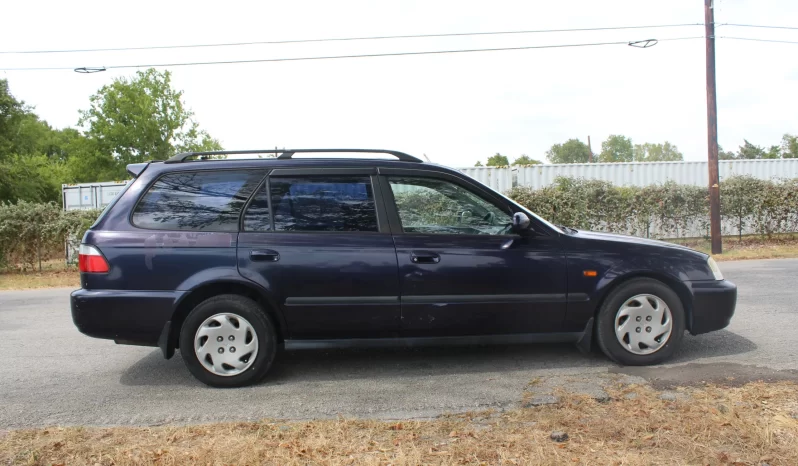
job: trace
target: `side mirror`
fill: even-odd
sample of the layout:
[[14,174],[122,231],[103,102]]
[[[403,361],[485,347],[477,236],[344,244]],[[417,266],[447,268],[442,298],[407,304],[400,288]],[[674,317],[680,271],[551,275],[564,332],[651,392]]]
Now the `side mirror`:
[[516,212],[512,218],[512,231],[518,233],[529,229],[531,222],[529,218],[525,213],[521,212]]

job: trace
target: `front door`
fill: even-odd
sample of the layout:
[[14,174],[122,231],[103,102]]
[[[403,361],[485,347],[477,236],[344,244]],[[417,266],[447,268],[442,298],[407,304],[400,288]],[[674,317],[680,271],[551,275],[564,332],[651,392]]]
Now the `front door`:
[[510,203],[454,176],[430,172],[418,172],[408,175],[390,175],[382,178],[388,200],[388,215],[392,219],[399,271],[402,307],[402,336],[438,336],[535,333],[558,331],[562,327],[566,309],[566,264],[557,238],[542,233],[520,236],[510,232],[513,207]]
[[238,261],[240,274],[274,292],[274,300],[283,313],[291,338],[302,339],[348,338],[394,336],[398,333],[400,313],[396,255],[382,205],[375,197],[370,170],[355,169],[331,174],[305,173],[299,170],[274,170],[245,210],[242,229],[238,242]]

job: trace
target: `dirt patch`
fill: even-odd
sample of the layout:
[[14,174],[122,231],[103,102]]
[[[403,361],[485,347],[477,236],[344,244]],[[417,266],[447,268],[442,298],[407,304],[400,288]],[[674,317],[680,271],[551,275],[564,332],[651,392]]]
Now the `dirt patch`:
[[655,366],[643,367],[614,367],[609,370],[610,373],[624,374],[644,378],[656,389],[670,389],[681,386],[697,386],[709,384],[727,387],[738,387],[755,381],[770,382],[789,381],[798,382],[798,371],[790,370],[784,370],[780,371],[758,366],[733,363],[714,363],[708,364],[691,363],[683,365],[670,367]]
[[651,387],[618,383],[606,389],[609,401],[600,402],[590,396],[560,393],[556,402],[498,413],[492,411],[445,416],[425,421],[375,421],[346,419],[297,422],[269,421],[180,427],[124,428],[52,428],[9,432],[0,438],[0,464],[130,465],[135,464],[326,464],[333,465],[498,464],[585,465],[592,464],[643,465],[699,464],[714,465],[745,464],[796,465],[798,456],[798,385],[788,381],[774,384],[756,383],[730,388],[712,386],[679,388],[686,397],[664,397]]
[[[712,256],[718,261],[762,259],[783,258],[798,258],[798,235],[792,234],[773,235],[769,238],[756,235],[750,235],[740,238],[736,236],[723,236],[723,254]],[[690,239],[674,239],[669,241],[689,247],[709,254],[711,249],[709,240],[701,238],[694,238]]]
[[77,267],[71,266],[65,266],[63,260],[51,261],[43,264],[43,270],[24,271],[18,270],[0,272],[0,290],[15,290],[45,288],[70,287],[80,288],[80,277]]

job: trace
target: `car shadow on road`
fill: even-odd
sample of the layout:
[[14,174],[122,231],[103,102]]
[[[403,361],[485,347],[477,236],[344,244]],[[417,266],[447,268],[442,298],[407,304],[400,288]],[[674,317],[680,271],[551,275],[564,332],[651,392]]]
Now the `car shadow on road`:
[[[530,344],[526,345],[501,345],[487,346],[321,350],[284,351],[277,355],[274,365],[262,384],[280,385],[286,383],[409,377],[420,377],[497,372],[563,369],[600,369],[615,365],[596,350],[589,354],[582,354],[571,344]],[[170,360],[164,360],[159,350],[155,350],[122,372],[120,382],[125,385],[198,385],[185,367],[179,352]],[[680,349],[670,362],[677,363],[699,360],[703,358],[741,354],[756,349],[756,345],[749,340],[726,330],[698,336],[685,335]]]
[[727,330],[720,330],[715,332],[694,336],[686,333],[683,339],[680,347],[668,363],[677,363],[693,361],[697,359],[724,356],[729,356],[747,353],[757,349],[757,345],[750,340],[737,334]]

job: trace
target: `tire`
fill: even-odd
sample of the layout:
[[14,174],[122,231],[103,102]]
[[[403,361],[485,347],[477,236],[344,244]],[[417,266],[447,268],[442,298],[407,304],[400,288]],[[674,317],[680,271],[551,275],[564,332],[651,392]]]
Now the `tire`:
[[[243,296],[226,294],[213,297],[201,302],[187,316],[180,330],[180,345],[181,353],[187,367],[194,377],[207,385],[220,388],[245,386],[256,383],[263,378],[272,365],[277,349],[277,339],[274,323],[262,307],[252,300]],[[202,335],[198,334],[202,326]],[[228,362],[238,367],[230,366]],[[200,360],[202,353],[204,358]]]
[[[641,366],[658,364],[670,358],[681,342],[685,329],[685,314],[682,302],[678,296],[670,287],[659,281],[647,278],[637,278],[624,283],[610,292],[598,313],[596,332],[598,346],[610,359],[622,365],[633,366]],[[670,329],[669,334],[662,333],[658,342],[655,336],[667,328],[667,315],[669,311],[670,317]],[[659,298],[668,308],[662,308],[662,303],[652,298]],[[665,323],[656,321],[661,314]],[[643,339],[653,344],[648,346]],[[648,316],[653,316],[647,323]]]

